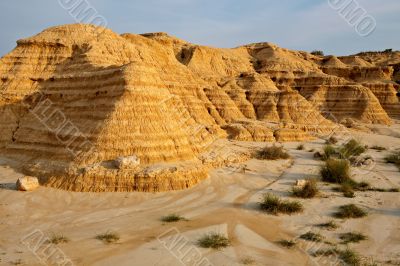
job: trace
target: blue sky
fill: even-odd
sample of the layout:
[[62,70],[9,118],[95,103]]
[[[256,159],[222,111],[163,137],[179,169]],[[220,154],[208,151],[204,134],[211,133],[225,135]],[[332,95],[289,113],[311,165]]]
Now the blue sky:
[[[361,37],[356,32],[338,13],[329,6],[328,0],[171,0],[79,0],[88,2],[108,21],[108,27],[119,33],[131,32],[136,33],[164,31],[193,43],[222,47],[232,47],[255,42],[268,41],[286,48],[309,51],[316,49],[324,50],[326,54],[344,55],[367,50],[380,50],[388,48],[400,50],[400,0],[356,0],[377,22],[376,30],[367,37]],[[16,44],[16,40],[36,34],[48,27],[56,25],[75,23],[74,18],[60,5],[59,1],[65,2],[78,0],[0,0],[0,56],[12,50]]]

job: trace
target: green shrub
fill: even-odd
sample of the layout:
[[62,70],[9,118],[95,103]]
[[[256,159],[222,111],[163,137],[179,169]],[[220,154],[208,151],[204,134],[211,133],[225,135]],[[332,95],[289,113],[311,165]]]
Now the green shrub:
[[118,234],[114,232],[106,232],[108,233],[101,234],[96,236],[96,240],[97,239],[104,242],[105,243],[109,244],[112,243],[119,241],[120,238]]
[[179,215],[175,214],[169,214],[171,215],[163,216],[161,219],[161,221],[169,223],[181,221],[182,220],[186,220],[185,218]]
[[356,232],[349,232],[340,235],[340,239],[344,242],[341,242],[345,244],[352,243],[358,243],[360,242],[369,239],[364,234]]
[[334,215],[338,218],[343,218],[341,219],[348,218],[359,218],[367,216],[367,212],[357,206],[353,204],[348,204],[350,205],[344,205],[339,207],[339,211]]
[[341,184],[350,179],[350,165],[348,161],[346,160],[332,159],[328,159],[325,163],[325,165],[321,168],[320,173],[323,181],[333,183],[337,183]]
[[367,148],[358,141],[354,139],[352,139],[349,141],[340,148],[340,150],[339,150],[342,157],[343,158],[348,158],[352,156],[358,156],[367,151]]
[[304,187],[300,188],[296,187],[295,186],[292,190],[293,197],[294,196],[302,198],[313,198],[317,195],[319,191],[317,185],[317,181],[314,179],[308,179]]
[[286,152],[282,146],[278,146],[272,145],[274,146],[268,146],[264,148],[258,152],[258,158],[264,160],[270,160],[289,159],[290,157],[290,155]]
[[197,242],[200,247],[206,248],[221,249],[226,247],[230,245],[230,240],[223,235],[218,233],[217,233],[213,232],[215,233],[212,233],[205,235],[201,238]]
[[296,201],[292,201],[282,200],[276,196],[270,193],[264,195],[261,202],[260,203],[260,207],[262,211],[276,215],[280,213],[289,214],[301,212],[303,211],[303,207],[301,203]]

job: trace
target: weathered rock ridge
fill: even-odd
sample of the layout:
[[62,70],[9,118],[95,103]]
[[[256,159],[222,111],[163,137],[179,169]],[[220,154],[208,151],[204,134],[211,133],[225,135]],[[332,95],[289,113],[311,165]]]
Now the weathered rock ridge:
[[[380,56],[373,54],[342,57],[320,57],[304,52],[287,50],[268,43],[253,44],[230,49],[220,49],[192,44],[163,33],[135,34],[116,34],[110,30],[82,24],[75,24],[50,28],[33,37],[19,40],[15,49],[0,59],[0,150],[3,155],[16,158],[24,163],[24,173],[40,178],[41,184],[76,191],[160,191],[187,188],[206,178],[209,168],[246,158],[247,154],[237,151],[234,156],[216,144],[221,138],[245,141],[303,141],[319,134],[329,134],[343,121],[349,118],[368,123],[390,124],[392,119],[400,119],[400,106],[398,92],[400,53],[394,52]],[[138,158],[135,168],[115,167],[117,158],[133,158]]]

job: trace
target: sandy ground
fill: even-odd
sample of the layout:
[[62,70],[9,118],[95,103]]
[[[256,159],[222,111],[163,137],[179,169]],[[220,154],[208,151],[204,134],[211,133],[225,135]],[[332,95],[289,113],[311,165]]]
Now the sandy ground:
[[[206,181],[188,190],[162,193],[72,193],[43,187],[33,192],[26,193],[15,191],[14,182],[22,175],[9,166],[13,163],[2,158],[0,169],[0,264],[42,265],[51,263],[56,255],[65,259],[65,265],[334,265],[335,258],[315,258],[310,255],[313,251],[330,246],[299,240],[296,248],[288,250],[276,242],[283,239],[293,239],[308,231],[320,232],[327,241],[345,248],[340,242],[338,234],[357,230],[369,236],[367,241],[348,245],[367,259],[381,264],[400,263],[400,193],[376,192],[357,192],[356,198],[350,199],[333,190],[333,185],[320,183],[321,196],[310,200],[300,200],[306,209],[302,214],[273,216],[260,212],[257,204],[264,193],[271,192],[284,198],[291,198],[289,191],[297,179],[317,177],[321,161],[314,159],[312,149],[321,149],[324,144],[323,139],[305,143],[306,149],[302,151],[295,150],[299,143],[284,143],[292,156],[292,160],[270,161],[261,161],[253,159],[244,163],[214,170]],[[389,152],[370,150],[366,153],[375,158],[376,164],[372,169],[353,169],[354,178],[359,181],[367,181],[373,186],[387,188],[400,188],[400,172],[395,166],[384,163],[383,157]],[[374,126],[371,133],[353,133],[366,144],[383,146],[391,150],[400,148],[400,124],[389,127]],[[369,215],[363,219],[337,220],[341,227],[335,231],[322,230],[317,224],[334,220],[332,216],[339,205],[354,203],[368,210]],[[200,249],[195,242],[208,232],[218,232],[227,236],[231,241],[231,246],[221,250]],[[94,237],[108,231],[117,232],[121,238],[116,244],[105,244]],[[45,239],[53,233],[62,234],[71,241],[56,246],[45,243]],[[170,224],[163,223],[159,218],[172,213],[178,213],[189,220]],[[250,149],[261,147],[266,144],[237,142],[233,144]],[[246,168],[246,172],[240,171],[242,165]]]

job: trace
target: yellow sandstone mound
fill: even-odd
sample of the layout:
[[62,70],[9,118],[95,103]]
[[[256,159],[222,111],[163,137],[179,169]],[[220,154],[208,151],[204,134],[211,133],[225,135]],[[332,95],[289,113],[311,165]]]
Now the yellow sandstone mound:
[[360,55],[347,57],[317,57],[305,52],[286,50],[270,43],[258,43],[230,49],[220,49],[192,44],[164,33],[130,34],[117,34],[108,29],[82,24],[74,24],[50,28],[30,38],[19,40],[15,49],[0,59],[0,151],[2,155],[18,159],[24,166],[22,171],[28,175],[38,177],[41,184],[74,191],[162,191],[188,188],[207,178],[210,168],[248,159],[249,155],[240,150],[227,151],[217,144],[225,139],[268,142],[283,141],[301,141],[332,132],[340,121],[349,118],[368,123],[391,124],[391,118],[400,118],[397,77],[400,60],[399,56]]

